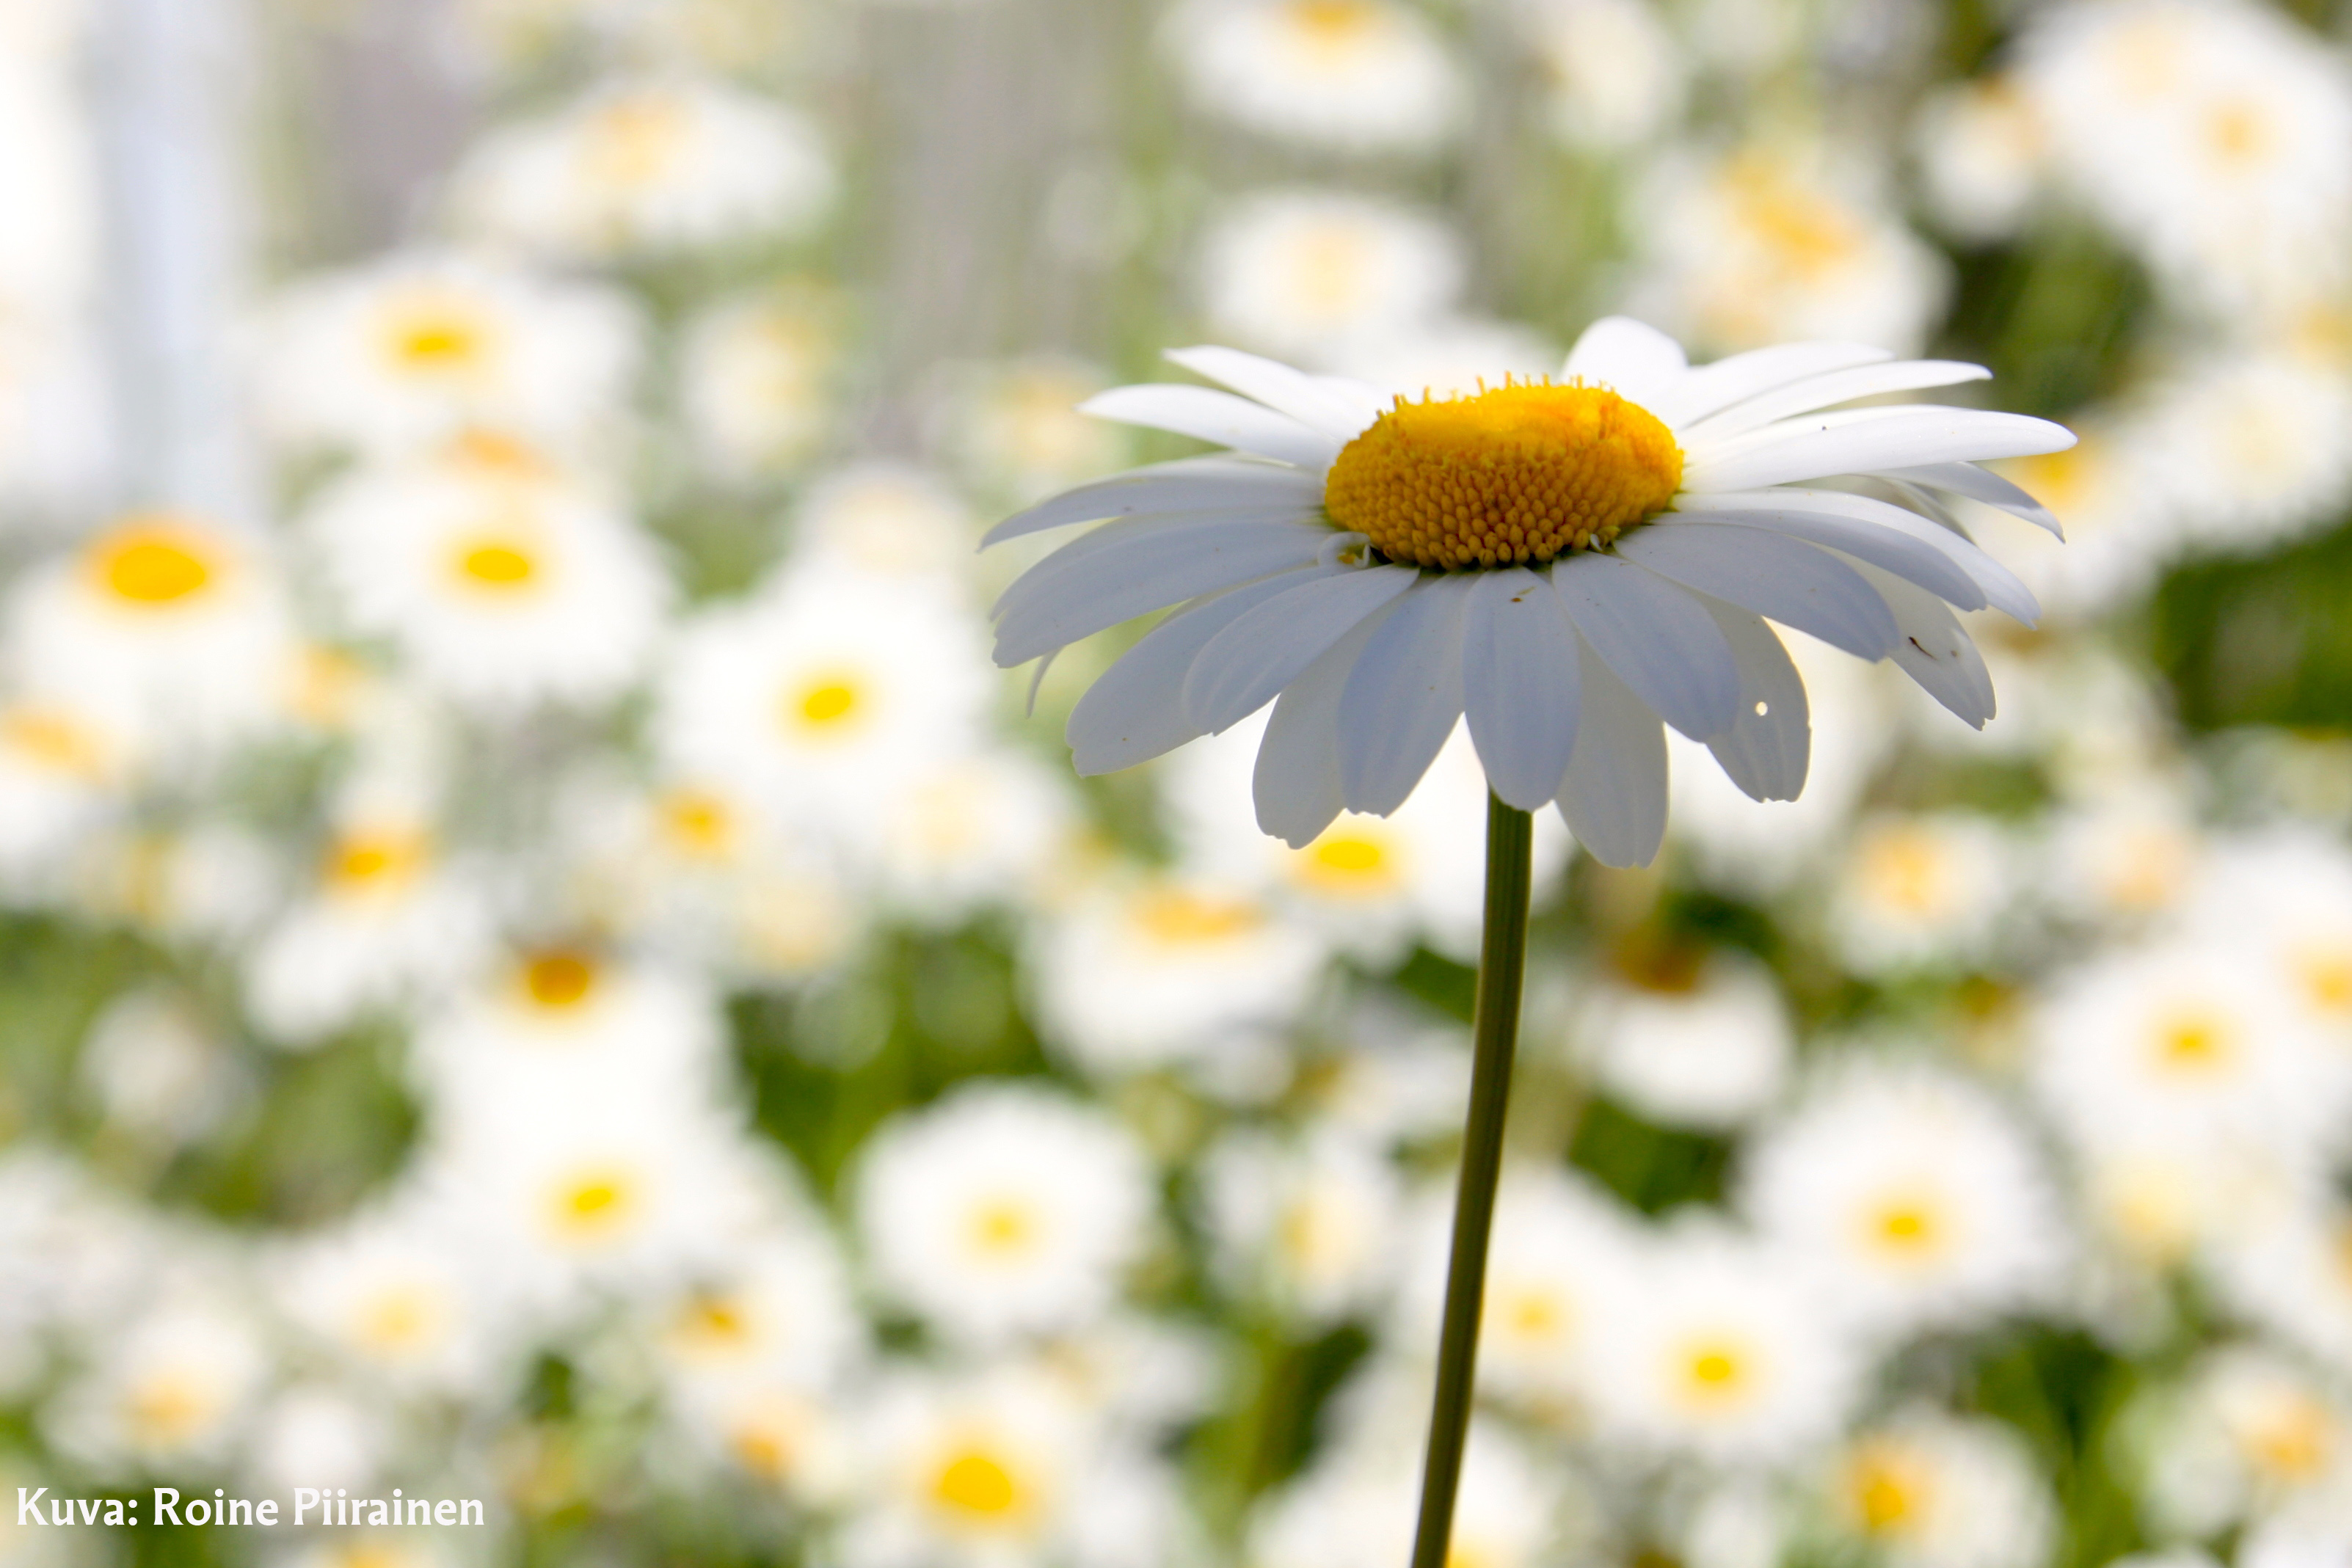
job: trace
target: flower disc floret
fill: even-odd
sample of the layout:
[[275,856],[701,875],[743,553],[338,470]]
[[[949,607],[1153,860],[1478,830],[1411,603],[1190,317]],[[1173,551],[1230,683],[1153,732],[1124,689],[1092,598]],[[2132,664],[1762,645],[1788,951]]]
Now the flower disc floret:
[[1622,531],[1664,511],[1680,486],[1684,456],[1672,434],[1654,415],[1604,387],[1508,382],[1471,396],[1409,402],[1402,398],[1339,453],[1326,481],[1326,510],[1338,526],[1362,533],[1391,561],[1443,570],[1539,564],[1573,550],[1606,546]]

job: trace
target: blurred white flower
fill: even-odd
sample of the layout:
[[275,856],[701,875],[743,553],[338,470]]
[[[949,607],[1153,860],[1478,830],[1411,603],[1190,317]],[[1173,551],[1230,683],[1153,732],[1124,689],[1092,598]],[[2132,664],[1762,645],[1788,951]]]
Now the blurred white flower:
[[705,306],[686,323],[679,350],[677,396],[686,427],[702,455],[724,476],[740,480],[766,478],[791,472],[820,448],[833,424],[836,381],[842,355],[839,302],[817,285],[795,282]]
[[2063,543],[2030,528],[2011,528],[1986,508],[1967,507],[1968,523],[1988,530],[1988,538],[2053,614],[2074,620],[2094,618],[2131,601],[2147,590],[2179,549],[2179,514],[2158,481],[2164,463],[2147,411],[2137,402],[2130,408],[2089,408],[2069,420],[2079,443],[2068,451],[2001,462],[1994,468],[2042,499],[2066,524]]
[[1824,339],[1868,343],[1908,354],[1924,344],[1949,290],[1949,263],[1910,231],[1886,205],[1875,177],[1851,146],[1759,142],[1704,159],[1680,150],[1664,154],[1642,181],[1634,223],[1643,251],[1626,308],[1685,338],[1726,352],[1790,340]]
[[360,1493],[380,1475],[391,1444],[383,1410],[349,1390],[312,1382],[280,1390],[255,1416],[248,1468],[257,1484],[287,1498],[299,1486],[338,1487]]
[[1008,1082],[974,1085],[936,1106],[904,1115],[869,1137],[862,1153],[856,1202],[861,1236],[877,1281],[887,1291],[950,1336],[983,1343],[1081,1325],[1108,1311],[1147,1238],[1144,1227],[1151,1201],[1147,1166],[1134,1139],[1099,1110],[1042,1087]]
[[1178,1063],[1213,1069],[1220,1061],[1267,1049],[1264,1038],[1297,1014],[1326,966],[1325,947],[1260,896],[1231,883],[1158,875],[1117,878],[1042,919],[1033,933],[1032,967],[1039,1027],[1047,1038],[1090,1071],[1112,1075]]
[[641,351],[639,314],[625,295],[598,286],[539,277],[499,262],[456,253],[395,253],[361,267],[298,283],[278,298],[262,322],[258,388],[261,413],[277,436],[379,451],[406,451],[478,428],[574,449],[612,428],[625,405]]
[[2283,829],[2217,839],[2183,917],[2189,930],[2209,941],[2250,943],[2248,957],[2265,972],[2302,1022],[2338,1050],[2352,1048],[2352,852],[2338,836],[2305,830]]
[[795,507],[793,523],[799,569],[825,568],[864,572],[884,580],[952,581],[969,571],[979,531],[968,507],[931,473],[909,465],[867,461],[813,479]]
[[102,1337],[103,1358],[55,1394],[41,1414],[46,1433],[61,1449],[85,1464],[112,1472],[216,1468],[229,1458],[269,1376],[271,1361],[259,1327],[247,1312],[202,1287],[166,1293],[130,1323]]
[[703,247],[779,235],[796,236],[813,225],[835,195],[835,172],[814,129],[794,111],[777,102],[718,81],[677,78],[610,80],[549,117],[505,124],[478,141],[452,177],[451,201],[460,228],[477,236],[558,258],[599,257],[623,252]]
[[265,1260],[264,1275],[281,1313],[304,1334],[329,1350],[346,1372],[389,1389],[462,1395],[503,1385],[503,1362],[514,1353],[514,1283],[505,1264],[461,1221],[460,1213],[404,1193],[348,1217],[333,1227],[289,1240]]
[[1911,1406],[1858,1433],[1831,1464],[1822,1480],[1831,1518],[1841,1531],[1894,1568],[2032,1568],[2047,1560],[2058,1525],[2055,1503],[2033,1454],[2013,1429],[1995,1420],[1954,1416],[1926,1406]]
[[1756,1114],[1779,1096],[1794,1054],[1795,1036],[1786,1002],[1769,969],[1748,955],[1728,948],[1636,947],[1621,952],[1613,965],[1592,974],[1577,997],[1576,1045],[1600,1087],[1641,1115],[1666,1125],[1708,1130],[1730,1129]]
[[228,1046],[185,993],[156,988],[127,991],[116,997],[91,1024],[81,1048],[80,1069],[110,1124],[169,1148],[197,1141],[218,1127],[251,1093],[250,1079]]
[[1466,105],[1464,81],[1444,39],[1419,12],[1395,0],[1184,0],[1163,22],[1165,39],[1194,99],[1210,110],[1262,134],[1353,152],[1420,152],[1433,149],[1457,131]]
[[1400,1175],[1379,1153],[1343,1134],[1317,1131],[1293,1144],[1270,1134],[1243,1129],[1230,1134],[1203,1156],[1199,1170],[1202,1214],[1213,1259],[1229,1290],[1317,1328],[1365,1313],[1379,1303],[1396,1274],[1395,1234],[1403,1211]]
[[1832,937],[1844,964],[1857,973],[1877,976],[1920,968],[1966,967],[1994,956],[2018,883],[2017,847],[2006,829],[1992,820],[1968,813],[1875,816],[1857,828],[1836,873],[1827,913]]
[[1849,1322],[1895,1339],[1925,1329],[1966,1327],[2034,1306],[2047,1297],[2067,1249],[2054,1184],[2014,1114],[1983,1091],[1941,1069],[1919,1062],[1847,1062],[1759,1134],[1747,1151],[1738,1202],[1766,1239],[1817,1273]]
[[[1304,1474],[1262,1499],[1251,1521],[1241,1561],[1249,1568],[1352,1568],[1393,1553],[1412,1535],[1419,1476],[1417,1454],[1396,1445],[1370,1448],[1354,1433],[1337,1454],[1328,1450]],[[1459,1568],[1530,1568],[1561,1560],[1563,1495],[1570,1489],[1550,1455],[1540,1455],[1496,1422],[1475,1421],[1467,1440],[1447,1556]]]
[[86,834],[110,819],[119,808],[133,738],[87,703],[69,703],[52,698],[0,702],[0,871],[6,878],[0,898],[12,903],[51,891]]
[[2089,800],[2053,814],[2046,850],[2035,856],[2035,876],[2042,897],[2059,909],[2098,925],[2131,929],[2171,915],[2197,886],[2209,845],[2179,788],[2151,778],[2137,788]]
[[1720,1461],[1793,1462],[1836,1434],[1857,1392],[1859,1347],[1832,1308],[1835,1301],[1797,1259],[1783,1250],[1739,1238],[1696,1218],[1645,1241],[1626,1290],[1587,1342],[1586,1381],[1601,1435],[1640,1450],[1682,1453]]
[[642,1326],[674,1400],[706,1409],[729,1407],[734,1392],[748,1384],[768,1392],[792,1388],[809,1397],[837,1398],[843,1383],[862,1358],[868,1330],[851,1295],[845,1262],[830,1233],[811,1214],[747,1238],[709,1272],[644,1304]]
[[2143,1412],[2144,1507],[2164,1534],[2200,1539],[2281,1512],[2305,1499],[2352,1484],[2352,1413],[2338,1390],[2294,1360],[2255,1343],[2224,1343],[2206,1353],[2159,1408]]
[[[2352,491],[2352,452],[2340,434],[2352,422],[2352,376],[2342,368],[2273,348],[2224,350],[2181,366],[2147,391],[2144,436],[2149,484],[2169,513],[2174,538],[2189,549],[2229,555],[2255,554],[2337,518]],[[2352,219],[2347,219],[2347,245],[2352,245]]]
[[1649,141],[1668,129],[1685,110],[1689,68],[1680,45],[1651,0],[1521,0],[1514,17],[1542,73],[1548,117],[1555,134],[1570,146],[1612,152]]
[[1200,298],[1207,320],[1236,340],[1272,351],[1310,355],[1328,352],[1354,340],[1379,340],[1418,329],[1451,310],[1462,289],[1465,267],[1460,238],[1434,214],[1380,199],[1300,187],[1260,192],[1240,200],[1218,216],[1202,239]]
[[1020,505],[1033,501],[1054,490],[1118,468],[1127,459],[1129,444],[1122,431],[1078,413],[1078,404],[1113,383],[1097,365],[1066,355],[1036,355],[1008,361],[960,367],[950,372],[950,385],[940,416],[940,443],[974,482]]
[[2238,1215],[2218,1229],[2210,1273],[2222,1300],[2244,1317],[2325,1364],[2338,1377],[2352,1375],[2352,1205],[2332,1195],[2288,1207],[2284,1213],[2257,1214],[2250,1224]]
[[1963,242],[1980,245],[2010,239],[2021,227],[2043,191],[2046,135],[2033,105],[2014,81],[1998,75],[1951,84],[1928,96],[1916,111],[1911,138],[1924,199],[1936,224]]
[[328,578],[354,628],[391,639],[410,674],[462,704],[505,716],[536,702],[586,704],[612,700],[637,678],[646,665],[669,594],[668,579],[652,544],[590,489],[551,474],[505,471],[469,462],[444,462],[357,473],[320,498],[304,522]]
[[1070,849],[1077,826],[1076,804],[1065,776],[1028,750],[1000,746],[914,769],[877,801],[876,873],[879,895],[902,917],[919,927],[950,928],[988,907],[1022,908],[1045,894],[1055,860]]

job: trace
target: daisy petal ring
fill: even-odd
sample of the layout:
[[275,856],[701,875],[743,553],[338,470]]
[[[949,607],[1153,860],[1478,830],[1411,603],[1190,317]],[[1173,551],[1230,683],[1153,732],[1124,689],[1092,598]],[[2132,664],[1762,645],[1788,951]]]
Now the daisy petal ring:
[[1273,705],[1254,779],[1259,825],[1296,847],[1308,843],[1344,809],[1385,815],[1401,806],[1464,716],[1496,797],[1520,811],[1557,801],[1574,835],[1605,864],[1647,864],[1664,839],[1667,724],[1704,745],[1754,800],[1794,799],[1806,779],[1811,726],[1802,682],[1769,622],[1801,630],[1867,661],[1890,658],[1960,719],[1980,727],[1995,710],[1986,667],[1952,611],[1994,608],[2031,625],[2039,611],[2023,583],[1969,539],[1945,499],[1963,496],[2058,531],[2049,511],[1976,463],[2071,447],[2072,433],[2039,418],[1934,404],[1843,404],[1985,379],[1984,369],[1836,342],[1788,343],[1693,367],[1674,340],[1635,320],[1610,317],[1583,333],[1556,382],[1510,382],[1465,397],[1416,399],[1216,347],[1171,351],[1171,361],[1223,386],[1143,385],[1114,389],[1082,406],[1097,416],[1200,438],[1231,450],[1144,467],[1063,493],[997,526],[986,543],[1108,517],[1021,575],[997,603],[996,663],[1015,666],[1145,612],[1179,607],[1110,667],[1075,707],[1067,733],[1081,774],[1133,766]]

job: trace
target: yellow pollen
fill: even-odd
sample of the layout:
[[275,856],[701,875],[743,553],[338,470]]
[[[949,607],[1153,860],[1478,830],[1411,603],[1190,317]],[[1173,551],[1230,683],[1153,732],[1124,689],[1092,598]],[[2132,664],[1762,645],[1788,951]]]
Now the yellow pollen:
[[537,566],[530,553],[507,542],[481,542],[465,550],[458,562],[462,574],[478,583],[499,589],[510,589],[525,585],[536,575]]
[[1869,1229],[1870,1237],[1887,1250],[1916,1256],[1934,1249],[1940,1239],[1941,1227],[1931,1205],[1923,1202],[1912,1201],[1891,1204],[1874,1216]]
[[1169,946],[1212,943],[1247,935],[1264,923],[1265,915],[1255,904],[1240,901],[1209,898],[1180,891],[1169,890],[1150,894],[1140,901],[1135,915],[1136,923],[1152,938]]
[[1605,388],[1543,383],[1508,383],[1468,397],[1397,403],[1340,452],[1327,478],[1326,510],[1338,527],[1364,534],[1391,561],[1445,570],[1545,562],[1573,549],[1599,548],[1666,508],[1680,482],[1684,457],[1667,428],[1646,411]]
[[1852,1458],[1846,1479],[1852,1505],[1865,1532],[1875,1535],[1891,1533],[1914,1516],[1918,1508],[1915,1477],[1904,1474],[1908,1468],[1897,1454],[1864,1450]]
[[1558,1296],[1536,1290],[1521,1290],[1497,1303],[1496,1316],[1513,1336],[1525,1340],[1549,1341],[1557,1338],[1567,1326],[1568,1314]]
[[537,955],[524,964],[522,975],[523,985],[532,1003],[548,1009],[565,1009],[582,1003],[596,987],[599,972],[593,960],[575,954],[559,951]]
[[616,1171],[596,1171],[579,1174],[559,1186],[552,1197],[551,1216],[558,1232],[574,1240],[595,1240],[625,1228],[637,1207],[635,1189],[627,1174]]
[[394,363],[404,370],[429,376],[462,376],[477,369],[488,353],[490,339],[480,318],[464,300],[426,294],[395,311],[387,325],[386,346]]
[[2352,1014],[2352,946],[2330,950],[2309,951],[2301,956],[2294,967],[2307,1001],[2315,1010],[2338,1016]]
[[1741,1380],[1741,1370],[1736,1355],[1725,1349],[1710,1348],[1702,1350],[1693,1355],[1689,1364],[1689,1374],[1693,1383],[1710,1392],[1728,1391]]
[[656,805],[658,821],[675,849],[698,858],[714,859],[725,855],[735,840],[735,817],[725,801],[713,794],[683,787],[666,794]]
[[857,693],[854,687],[846,684],[836,682],[817,686],[802,696],[799,706],[801,716],[810,725],[821,727],[830,726],[846,719],[858,706]]
[[2292,1397],[2285,1408],[2271,1412],[2271,1419],[2246,1435],[2251,1455],[2263,1469],[2291,1482],[2315,1479],[2326,1471],[2335,1447],[2333,1427],[2326,1408],[2306,1397]]
[[979,1250],[987,1254],[1001,1256],[1025,1251],[1034,1237],[1037,1227],[1034,1214],[1028,1206],[1013,1199],[997,1199],[983,1204],[972,1216],[971,1235]]
[[414,831],[386,831],[350,832],[330,846],[324,875],[331,886],[352,892],[386,889],[402,884],[422,868],[428,851],[424,836]]
[[2190,1014],[2169,1019],[2159,1030],[2156,1043],[2159,1061],[2165,1067],[2183,1071],[2209,1071],[2221,1066],[2230,1053],[2229,1030],[2221,1021],[2205,1015]]
[[130,520],[93,546],[90,560],[99,582],[115,598],[144,607],[164,607],[197,595],[214,577],[214,551],[208,542],[193,530],[171,518],[158,516]]
[[692,1350],[709,1352],[727,1349],[745,1343],[750,1338],[751,1320],[739,1304],[724,1296],[703,1292],[691,1298],[680,1311],[673,1327],[676,1337]]
[[2269,124],[2257,103],[2235,99],[2221,106],[2207,124],[2213,150],[2224,159],[2235,162],[2250,162],[2267,150],[2271,139]]
[[999,1519],[1015,1511],[1022,1501],[1020,1489],[1009,1469],[994,1457],[973,1448],[956,1454],[940,1469],[932,1487],[935,1499],[947,1508],[967,1514]]

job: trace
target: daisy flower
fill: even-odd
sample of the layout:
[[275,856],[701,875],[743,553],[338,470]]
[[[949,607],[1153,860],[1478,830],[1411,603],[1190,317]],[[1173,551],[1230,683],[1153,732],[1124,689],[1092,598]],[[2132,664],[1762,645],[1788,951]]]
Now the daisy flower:
[[1844,1540],[1876,1552],[1892,1568],[2024,1568],[2045,1560],[2057,1521],[2052,1500],[2031,1452],[2011,1429],[1994,1420],[1953,1416],[1923,1405],[1907,1408],[1860,1433],[1827,1467],[1821,1481],[1829,1521]]
[[1389,201],[1309,188],[1264,190],[1237,202],[1210,227],[1203,237],[1200,271],[1202,304],[1209,320],[1241,340],[1285,354],[1316,354],[1352,340],[1388,338],[1417,329],[1452,308],[1462,292],[1466,266],[1460,236],[1428,211]]
[[[1751,798],[1793,799],[1803,783],[1810,735],[1803,686],[1767,616],[1871,661],[1890,658],[1964,721],[1981,727],[1994,706],[1982,659],[1950,610],[1996,607],[2030,622],[2039,611],[2017,580],[1934,514],[1927,492],[1971,495],[2055,528],[2032,497],[1973,465],[1976,460],[2063,449],[2074,437],[2051,423],[1993,412],[1907,405],[1822,412],[1856,398],[1981,379],[1974,365],[1906,361],[1850,343],[1793,343],[1692,368],[1675,341],[1639,322],[1612,317],[1585,332],[1557,382],[1509,383],[1467,398],[1415,401],[1219,348],[1180,350],[1174,360],[1245,395],[1192,386],[1123,387],[1086,405],[1099,415],[1222,443],[1233,451],[1151,466],[1066,492],[998,526],[989,543],[1096,517],[1118,519],[1065,546],[1018,579],[997,603],[997,663],[1016,666],[1151,610],[1183,605],[1121,658],[1078,703],[1067,729],[1080,773],[1121,769],[1273,706],[1255,777],[1260,826],[1296,847],[1310,841],[1345,809],[1384,816],[1402,806],[1465,715],[1490,785],[1504,803],[1526,811],[1557,800],[1577,838],[1605,864],[1646,864],[1664,837],[1666,799],[1664,723],[1704,743]],[[1927,511],[1804,481],[1858,478],[1886,483]]]
[[1192,0],[1169,17],[1168,43],[1189,85],[1204,106],[1254,131],[1286,140],[1355,152],[1427,152],[1446,139],[1464,118],[1465,97],[1460,71],[1437,33],[1415,10],[1388,0]]

